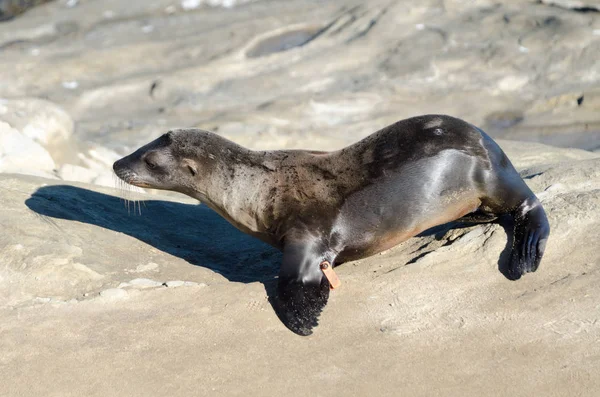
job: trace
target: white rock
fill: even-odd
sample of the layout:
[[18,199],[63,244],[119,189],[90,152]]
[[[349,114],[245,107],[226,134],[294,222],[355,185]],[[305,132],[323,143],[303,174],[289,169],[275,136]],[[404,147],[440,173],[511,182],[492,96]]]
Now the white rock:
[[79,84],[77,81],[64,81],[63,83],[62,81],[62,86],[67,89],[71,89],[72,90],[78,88]]
[[52,298],[48,297],[36,297],[35,300],[36,303],[47,303],[51,302]]
[[74,269],[84,274],[86,278],[88,278],[91,280],[99,280],[104,278],[104,275],[101,274],[93,270],[89,267],[81,263],[73,263],[72,265]]
[[189,281],[185,281],[184,284],[184,286],[195,286],[204,287],[208,285],[204,283],[198,283]]
[[79,182],[90,183],[98,177],[97,173],[87,168],[75,165],[69,164],[64,164],[59,168],[58,172],[58,176],[62,179],[68,181],[75,181]]
[[73,121],[68,113],[58,106],[51,102],[35,98],[26,98],[15,100],[5,100],[1,103],[6,109],[0,117],[0,121],[4,121],[23,134],[45,147],[49,145],[56,145],[69,140],[73,132],[74,125]]
[[0,172],[12,172],[39,175],[41,171],[52,172],[56,166],[54,161],[46,149],[29,137],[22,134],[16,129],[11,127],[8,123],[0,121]]
[[128,293],[126,290],[118,288],[109,288],[111,289],[107,289],[100,292],[99,296],[108,300],[114,300],[123,299],[128,297]]
[[109,187],[113,188],[117,186],[115,176],[112,171],[107,171],[103,173],[94,178],[94,179],[90,182],[96,185]]
[[132,280],[128,283],[135,287],[142,288],[158,287],[163,285],[163,283],[153,280],[145,278],[137,278]]
[[151,262],[149,262],[149,263],[141,265],[138,265],[134,271],[132,272],[137,272],[137,273],[141,272],[154,271],[158,271],[159,265],[155,263]]
[[237,2],[236,0],[218,0],[216,1],[210,1],[213,3],[220,3],[217,5],[220,5],[225,8],[231,8],[235,6]]
[[123,157],[111,150],[107,148],[99,146],[95,146],[88,150],[86,155],[82,153],[78,156],[85,164],[88,168],[105,171],[108,168],[112,169],[112,164],[117,160]]
[[513,91],[518,90],[522,88],[529,82],[529,78],[526,76],[505,76],[498,84],[499,89],[503,91]]
[[213,7],[217,7],[232,8],[237,5],[251,2],[252,0],[207,0],[207,4]]
[[202,4],[202,0],[182,0],[181,3],[181,5],[182,9],[187,10],[192,10],[197,8]]
[[175,280],[173,281],[169,281],[165,283],[165,284],[167,287],[172,288],[180,287],[186,284],[184,283],[186,282],[179,280]]
[[166,286],[170,288],[174,288],[184,286],[190,287],[191,286],[198,286],[202,287],[206,286],[206,284],[189,281],[176,280],[170,281],[169,281],[163,284]]

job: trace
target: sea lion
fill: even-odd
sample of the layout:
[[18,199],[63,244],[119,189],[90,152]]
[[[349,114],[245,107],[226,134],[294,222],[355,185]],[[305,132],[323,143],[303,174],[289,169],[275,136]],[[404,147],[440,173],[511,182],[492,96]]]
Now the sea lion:
[[343,149],[331,152],[297,150],[253,151],[210,132],[196,129],[172,130],[113,164],[114,171],[119,178],[132,185],[181,192],[205,203],[239,229],[266,242],[283,251],[274,308],[286,326],[300,335],[310,335],[329,296],[330,282],[321,267],[366,257],[390,248],[427,229],[472,214],[484,217],[487,221],[501,215],[509,215],[515,222],[508,272],[513,280],[538,268],[550,230],[545,213],[538,199],[521,178],[499,146],[480,129],[462,120],[444,115],[427,115],[399,121]]

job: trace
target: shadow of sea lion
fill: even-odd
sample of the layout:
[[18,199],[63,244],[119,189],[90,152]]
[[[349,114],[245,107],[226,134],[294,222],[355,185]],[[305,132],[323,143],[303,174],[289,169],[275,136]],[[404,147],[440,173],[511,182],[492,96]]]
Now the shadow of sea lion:
[[87,223],[129,235],[162,251],[185,260],[193,265],[207,268],[222,275],[231,281],[247,283],[260,281],[270,290],[268,281],[275,279],[281,262],[281,253],[274,248],[238,230],[205,205],[189,204],[159,200],[141,200],[141,215],[124,207],[124,199],[69,185],[55,185],[40,188],[24,203],[33,211],[44,216]]
[[[497,218],[483,219],[476,221],[471,218],[479,216],[478,212],[445,224],[435,226],[420,233],[415,237],[421,237],[432,236],[437,240],[441,240],[451,229],[463,229],[487,223],[493,223],[497,224],[503,229],[506,234],[507,238],[505,246],[499,254],[497,264],[499,272],[507,279],[513,281],[518,280],[521,276],[516,277],[510,273],[509,269],[512,244],[514,237],[514,223],[512,218],[508,215],[502,215]],[[432,251],[426,251],[412,258],[406,265],[415,263],[421,258],[430,253]],[[459,240],[457,239],[447,241],[445,245],[449,245]]]

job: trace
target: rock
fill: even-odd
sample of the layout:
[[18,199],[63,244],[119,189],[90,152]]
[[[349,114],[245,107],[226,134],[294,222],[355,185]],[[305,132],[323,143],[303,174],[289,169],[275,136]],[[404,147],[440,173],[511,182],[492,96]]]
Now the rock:
[[59,178],[65,180],[111,186],[115,186],[112,168],[112,163],[122,156],[100,145],[83,144],[88,148],[81,153],[78,148],[80,146],[73,136],[74,123],[68,113],[58,106],[48,101],[34,98],[0,100],[0,168],[0,172],[13,172]]
[[58,169],[57,175],[63,180],[79,182],[90,183],[94,181],[98,177],[97,173],[87,168],[70,164],[64,164]]
[[507,76],[498,82],[498,86],[501,91],[514,91],[522,89],[529,82],[529,78],[525,76]]
[[115,188],[113,187],[118,186],[118,182],[115,178],[114,174],[110,172],[105,172],[98,176],[97,176],[91,180],[91,183],[101,186],[110,187]]
[[79,84],[77,81],[65,81],[61,83],[64,88],[73,90],[78,88]]
[[192,10],[197,8],[201,5],[203,1],[201,0],[182,0],[181,2],[181,6],[183,10]]
[[107,300],[119,300],[124,299],[128,297],[128,293],[126,290],[118,288],[111,288],[102,291],[99,293],[100,297],[101,297]]
[[63,109],[48,101],[34,98],[26,98],[22,99],[0,99],[0,137],[2,141],[0,147],[0,172],[16,172],[37,175],[50,176],[57,166],[57,162],[61,162],[73,156],[74,143],[72,139],[73,127],[73,122],[69,115]]
[[[281,253],[234,229],[214,212],[180,196],[179,202],[167,196],[131,194],[134,199],[145,200],[147,208],[141,215],[128,215],[121,202],[118,190],[20,175],[0,174],[0,226],[0,315],[2,327],[0,383],[16,395],[65,395],[65,390],[80,395],[109,395],[117,389],[124,393],[152,395],[163,386],[165,377],[176,379],[185,364],[187,376],[177,378],[181,388],[196,396],[199,384],[226,390],[223,395],[239,395],[236,385],[245,384],[244,390],[269,390],[280,396],[297,386],[302,394],[338,395],[340,382],[363,395],[375,388],[385,395],[422,393],[422,374],[436,375],[428,384],[428,394],[443,394],[458,384],[468,385],[449,395],[484,396],[492,389],[514,394],[585,394],[596,389],[597,362],[580,358],[600,356],[597,306],[600,299],[600,256],[593,238],[600,234],[600,153],[554,148],[540,144],[500,141],[546,209],[552,230],[540,269],[516,282],[507,280],[498,269],[509,241],[503,228],[495,223],[455,229],[435,235],[412,238],[380,255],[338,266],[342,287],[332,293],[314,334],[303,343],[282,325],[266,298],[275,285]],[[283,348],[303,363],[326,363],[319,372],[310,366],[286,366],[279,353]],[[158,288],[162,283],[148,278],[131,279],[131,269],[157,272],[171,290]],[[79,369],[94,383],[83,383],[69,371],[74,356]],[[161,376],[155,381],[141,361],[160,367]],[[402,360],[390,359],[390,348],[399,349]],[[219,360],[198,360],[198,350]],[[187,280],[206,280],[210,288]],[[519,379],[533,365],[538,369]],[[127,368],[127,380],[121,380],[122,369]],[[43,375],[48,367],[58,376]],[[149,293],[142,288],[156,288]]]
[[[30,96],[50,98],[77,122],[75,137],[81,143],[101,146],[123,155],[174,127],[221,129],[222,135],[257,149],[291,148],[337,149],[402,118],[425,113],[448,113],[483,127],[489,115],[505,115],[491,119],[491,136],[597,150],[600,113],[591,103],[590,91],[599,91],[598,38],[600,14],[592,12],[598,1],[551,1],[569,9],[529,2],[481,0],[413,3],[376,0],[367,3],[354,0],[321,3],[318,10],[306,6],[307,0],[288,2],[204,1],[148,2],[137,1],[104,3],[87,1],[68,9],[64,1],[46,5],[45,10],[14,21],[0,34],[3,62],[0,72],[0,97],[15,98]],[[50,149],[57,167],[68,164],[94,169],[86,160],[61,159]],[[94,183],[111,184],[100,169]],[[547,99],[569,97],[567,104]],[[110,171],[110,164],[102,164],[103,171]],[[88,155],[84,149],[69,152]]]
[[205,287],[208,285],[204,283],[190,282],[192,281],[185,281],[183,285],[186,286],[190,286]]
[[204,3],[210,6],[214,7],[218,7],[231,8],[237,5],[251,2],[257,0],[182,0],[181,5],[182,9],[186,11],[193,10],[199,7]]
[[129,282],[130,285],[139,288],[147,288],[158,287],[164,285],[162,284],[164,283],[153,280],[145,278],[137,278],[130,281]]
[[20,133],[17,129],[13,128],[6,122],[0,121],[0,172],[13,172],[52,177],[52,173],[56,166],[54,161],[46,149],[41,145],[29,137]]
[[173,281],[169,281],[163,284],[169,288],[174,288],[182,286],[186,283],[185,282],[180,280],[177,280]]
[[150,263],[139,265],[136,268],[133,272],[140,273],[140,272],[144,272],[155,271],[153,272],[159,271],[159,265],[155,263],[151,262]]
[[174,281],[169,281],[164,283],[165,286],[169,288],[175,288],[183,286],[198,286],[203,287],[207,284],[188,281],[176,280],[172,280]]
[[108,167],[99,170],[97,167],[89,168],[71,164],[62,164],[56,173],[59,178],[66,181],[77,182],[90,183],[102,186],[113,187],[117,186],[117,180],[112,171],[109,171]]
[[103,170],[108,167],[112,167],[112,164],[117,160],[122,157],[114,151],[104,147],[98,145],[88,149],[87,153],[88,155],[84,158],[82,158],[90,168],[100,169]]
[[53,103],[48,101],[35,98],[25,98],[23,99],[0,100],[0,104],[3,108],[2,114],[0,114],[0,120],[6,122],[26,136],[43,146],[47,148],[53,148],[65,143],[70,139],[73,132],[74,124],[69,114],[60,107]]

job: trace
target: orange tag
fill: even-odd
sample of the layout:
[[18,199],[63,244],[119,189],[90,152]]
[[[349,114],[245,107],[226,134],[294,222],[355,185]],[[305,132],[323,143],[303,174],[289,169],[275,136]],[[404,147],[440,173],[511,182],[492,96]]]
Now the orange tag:
[[341,282],[337,275],[334,271],[332,266],[331,265],[328,261],[323,261],[320,265],[320,267],[329,282],[331,290],[338,288],[341,284]]

